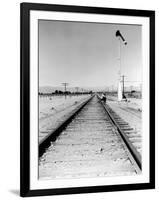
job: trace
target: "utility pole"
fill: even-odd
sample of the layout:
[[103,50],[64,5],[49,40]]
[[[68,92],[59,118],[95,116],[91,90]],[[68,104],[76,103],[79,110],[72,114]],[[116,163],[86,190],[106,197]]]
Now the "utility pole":
[[112,94],[114,91],[114,86],[112,84]]
[[64,87],[65,98],[66,100],[66,90],[67,92],[66,87],[70,84],[68,83],[62,83],[62,84]]
[[122,87],[123,85],[122,92],[122,97],[123,99],[125,95],[124,94],[124,83],[125,75],[120,76],[122,77]]
[[78,96],[78,93],[79,87],[75,87],[77,94]]
[[119,74],[118,89],[118,101],[121,101],[123,97],[123,95],[121,85],[121,40],[125,46],[126,44],[127,46],[127,43],[123,36],[118,29],[116,32],[116,37],[118,38],[119,42],[119,59],[118,57],[119,63]]
[[140,98],[142,98],[142,84],[140,84]]
[[132,92],[133,88],[132,84],[130,87],[130,92]]

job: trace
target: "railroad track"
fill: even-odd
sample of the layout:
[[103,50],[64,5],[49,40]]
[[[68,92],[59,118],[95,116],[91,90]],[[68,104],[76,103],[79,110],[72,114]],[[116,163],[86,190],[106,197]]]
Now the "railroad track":
[[108,104],[103,104],[103,106],[105,109],[105,110],[114,124],[121,136],[125,142],[128,148],[133,155],[141,170],[142,167],[142,163],[141,153],[142,146],[141,135],[136,132],[132,127],[119,116],[113,109],[108,106]]
[[136,154],[133,152],[135,148],[132,151],[132,146],[126,142],[121,133],[118,126],[114,122],[111,116],[110,110],[105,107],[98,98],[96,95],[86,102],[84,106],[78,112],[65,127],[64,129],[59,130],[58,136],[45,151],[40,151],[43,152],[39,160],[39,178],[45,179],[60,178],[73,178],[105,176],[131,175],[140,174],[141,172],[141,163],[138,162],[138,157],[136,160]]

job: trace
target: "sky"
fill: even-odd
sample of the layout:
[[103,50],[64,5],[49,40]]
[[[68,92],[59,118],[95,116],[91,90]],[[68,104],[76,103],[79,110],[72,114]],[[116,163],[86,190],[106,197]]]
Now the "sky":
[[78,22],[49,21],[39,20],[39,86],[51,86],[55,87],[60,86],[64,82],[68,82],[70,87],[99,87],[115,85],[116,86],[118,81],[119,63],[119,41],[115,35],[116,31],[119,30],[127,41],[128,45],[121,44],[121,74],[126,76],[125,80],[130,82],[125,83],[128,85],[134,85],[137,83],[141,83],[142,79],[142,66],[141,35],[142,27],[137,25],[129,25],[109,24]]

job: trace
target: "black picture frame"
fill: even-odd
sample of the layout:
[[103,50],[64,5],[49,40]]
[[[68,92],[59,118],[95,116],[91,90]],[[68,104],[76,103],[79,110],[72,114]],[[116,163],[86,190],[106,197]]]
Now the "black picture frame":
[[[69,5],[59,5],[27,3],[21,3],[20,8],[20,22],[21,28],[20,32],[21,42],[21,52],[20,56],[21,74],[20,90],[21,96],[21,104],[20,109],[21,111],[20,115],[21,119],[20,126],[21,137],[20,142],[20,195],[23,197],[33,196],[54,195],[68,194],[87,193],[114,191],[132,190],[151,189],[155,188],[155,11],[143,10],[119,9],[114,8],[94,7],[73,6]],[[150,148],[150,178],[149,183],[126,184],[116,185],[111,185],[93,186],[83,187],[61,188],[43,189],[31,190],[30,187],[30,94],[30,31],[30,10],[45,11],[73,12],[78,13],[86,13],[114,15],[129,16],[148,17],[150,21],[150,58],[150,76],[149,74],[150,82],[150,114],[149,118],[150,126],[150,142],[149,140]]]

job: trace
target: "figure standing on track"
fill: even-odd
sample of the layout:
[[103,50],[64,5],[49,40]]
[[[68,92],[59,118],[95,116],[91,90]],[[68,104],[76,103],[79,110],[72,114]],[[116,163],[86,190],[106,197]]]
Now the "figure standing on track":
[[102,92],[101,101],[103,101],[105,104],[106,102],[107,98],[106,100],[106,95],[103,93]]
[[123,100],[127,102],[127,99],[125,95],[123,93]]

